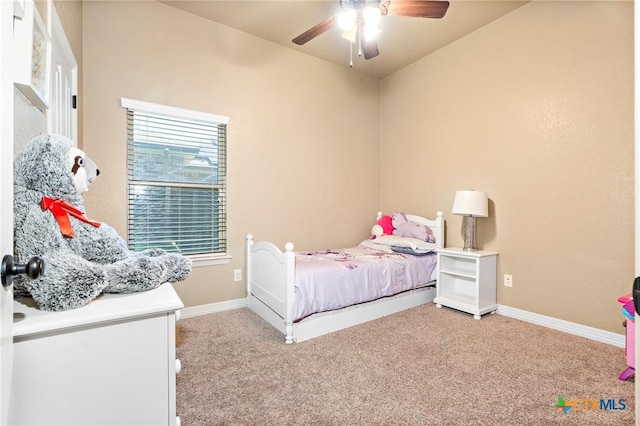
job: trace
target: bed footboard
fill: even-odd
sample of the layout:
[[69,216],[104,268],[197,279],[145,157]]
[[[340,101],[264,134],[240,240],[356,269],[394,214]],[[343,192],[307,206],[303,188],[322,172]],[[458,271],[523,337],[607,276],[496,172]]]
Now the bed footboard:
[[246,255],[247,295],[250,309],[254,311],[284,333],[286,338],[286,343],[293,343],[293,335],[292,306],[294,299],[295,255],[293,251],[294,247],[292,243],[286,243],[284,252],[280,251],[275,245],[269,242],[253,242],[253,236],[249,234],[246,241]]

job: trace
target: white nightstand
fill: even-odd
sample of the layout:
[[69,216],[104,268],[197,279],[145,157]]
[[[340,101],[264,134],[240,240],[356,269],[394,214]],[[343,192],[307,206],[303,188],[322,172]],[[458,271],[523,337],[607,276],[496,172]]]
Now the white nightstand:
[[434,301],[438,308],[445,306],[473,314],[475,319],[480,320],[482,315],[497,310],[496,294],[497,252],[486,251],[482,250],[468,251],[458,248],[445,248],[438,250],[437,289],[437,295]]

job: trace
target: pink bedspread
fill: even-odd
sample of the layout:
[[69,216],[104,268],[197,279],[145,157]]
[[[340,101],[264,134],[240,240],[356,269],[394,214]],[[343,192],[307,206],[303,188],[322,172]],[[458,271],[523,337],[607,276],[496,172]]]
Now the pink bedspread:
[[373,249],[358,246],[353,248],[296,253],[295,284],[295,296],[296,300],[292,319],[296,321],[314,313],[338,309],[356,304],[370,301],[386,296],[391,296],[404,291],[423,286],[435,278],[436,257],[435,253],[422,256],[378,251]]

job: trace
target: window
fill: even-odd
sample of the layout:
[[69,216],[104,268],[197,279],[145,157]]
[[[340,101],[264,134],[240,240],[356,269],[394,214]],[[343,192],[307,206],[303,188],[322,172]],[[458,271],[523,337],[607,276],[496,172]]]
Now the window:
[[131,250],[140,251],[151,248],[161,248],[169,252],[177,252],[191,257],[195,260],[216,258],[226,256],[226,140],[227,117],[142,102],[122,98],[122,106],[127,109],[128,243]]

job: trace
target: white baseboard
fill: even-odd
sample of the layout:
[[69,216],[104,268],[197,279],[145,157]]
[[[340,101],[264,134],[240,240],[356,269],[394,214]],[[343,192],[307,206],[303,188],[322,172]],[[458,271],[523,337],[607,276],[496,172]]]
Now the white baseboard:
[[[505,316],[564,332],[619,347],[625,348],[625,335],[614,333],[575,323],[503,305],[499,305],[496,313]],[[248,303],[246,298],[232,300],[190,307],[181,309],[181,317],[186,318],[235,309],[247,307]]]
[[241,298],[243,299],[238,299],[215,303],[208,304],[189,307],[181,309],[180,314],[182,318],[186,318],[230,310],[247,307],[248,303],[246,298]]
[[614,333],[599,329],[547,316],[526,311],[503,305],[499,305],[496,313],[502,315],[564,332],[619,347],[625,348],[625,335]]

